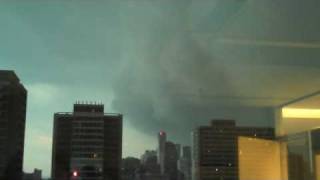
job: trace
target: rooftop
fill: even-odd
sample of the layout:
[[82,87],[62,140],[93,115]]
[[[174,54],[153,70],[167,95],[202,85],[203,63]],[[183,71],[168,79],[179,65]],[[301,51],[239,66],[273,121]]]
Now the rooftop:
[[100,103],[84,101],[81,101],[84,103],[79,103],[80,101],[79,102],[77,101],[74,105],[73,111],[76,112],[89,112],[100,113],[104,113],[104,105]]
[[18,77],[15,73],[14,71],[10,70],[0,70],[0,79],[5,79],[9,80],[18,81],[18,82],[20,81]]

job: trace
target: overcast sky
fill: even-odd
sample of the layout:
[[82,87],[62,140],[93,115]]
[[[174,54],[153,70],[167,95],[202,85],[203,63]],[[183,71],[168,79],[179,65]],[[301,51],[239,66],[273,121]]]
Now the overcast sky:
[[0,1],[0,68],[14,70],[28,90],[28,103],[24,169],[31,172],[35,168],[43,169],[46,176],[50,175],[53,112],[71,111],[73,103],[78,100],[99,101],[105,103],[105,112],[118,112],[124,114],[124,131],[123,156],[139,156],[147,149],[156,149],[156,133],[160,130],[167,131],[170,140],[184,144],[190,144],[190,131],[196,126],[209,123],[209,119],[220,118],[236,119],[240,125],[272,126],[272,107],[319,89],[320,81],[320,0],[283,0],[279,1],[259,0],[119,0],[92,1],[82,0],[59,1],[43,0],[33,1],[29,0],[19,1]]

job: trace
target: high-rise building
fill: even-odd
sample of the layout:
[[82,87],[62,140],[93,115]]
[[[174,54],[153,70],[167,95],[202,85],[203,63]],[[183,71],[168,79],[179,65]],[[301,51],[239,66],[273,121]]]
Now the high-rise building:
[[193,167],[193,180],[204,180],[206,179],[217,180],[223,179],[224,180],[238,180],[239,176],[238,147],[238,139],[240,136],[256,138],[260,138],[268,140],[274,139],[274,132],[273,128],[251,127],[237,127],[235,121],[231,120],[213,120],[211,126],[202,126],[198,128],[194,131],[193,138],[193,157],[192,161]]
[[181,145],[179,144],[175,144],[178,158],[178,160],[181,156]]
[[150,160],[151,158],[153,162],[155,160],[156,165],[157,163],[157,152],[153,150],[146,150],[145,152],[141,157],[141,164],[148,164]]
[[178,159],[178,155],[177,151],[176,146],[174,143],[170,142],[166,142],[165,145],[165,158],[164,162],[165,174],[167,174],[170,180],[177,180],[178,176],[177,163]]
[[24,144],[25,128],[26,112],[27,96],[27,92],[23,85],[21,84],[19,79],[13,71],[5,71],[1,70],[0,73],[0,179],[9,180],[21,180],[23,175],[22,169],[23,163]]
[[191,180],[192,176],[191,178],[191,147],[189,146],[184,146],[182,149],[182,155],[178,161],[178,169],[182,174],[183,176],[184,177],[179,179],[190,180]]
[[54,118],[53,150],[52,159],[52,176],[53,180],[85,179],[89,178],[105,180],[119,180],[121,176],[120,172],[122,151],[122,114],[104,114],[104,105],[100,104],[87,104],[75,103],[73,112],[69,113],[55,113]]
[[182,157],[188,159],[192,160],[191,159],[191,147],[189,146],[184,146],[182,150]]
[[134,180],[136,173],[136,172],[141,166],[141,161],[139,159],[132,157],[127,157],[123,159],[122,158],[121,179],[122,180]]
[[167,175],[163,174],[161,174],[160,170],[160,166],[157,161],[157,155],[156,151],[150,150],[148,150],[142,155],[141,160],[141,166],[137,172],[135,178],[135,180],[169,180]]
[[158,134],[158,147],[157,151],[158,155],[158,163],[160,166],[160,170],[161,174],[164,174],[165,170],[164,164],[165,158],[165,153],[166,137],[166,133],[164,131],[160,131]]

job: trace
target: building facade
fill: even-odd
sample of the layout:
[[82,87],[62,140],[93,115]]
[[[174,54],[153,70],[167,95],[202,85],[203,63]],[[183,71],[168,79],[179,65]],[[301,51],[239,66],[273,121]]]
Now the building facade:
[[166,132],[162,131],[161,130],[158,134],[158,147],[157,151],[158,157],[157,155],[158,159],[157,157],[158,161],[159,166],[160,164],[160,170],[161,174],[164,174],[165,172],[165,163],[164,165],[165,157],[165,145],[167,140],[166,139]]
[[274,140],[274,130],[271,128],[247,127],[237,127],[235,121],[231,120],[213,120],[210,126],[202,126],[196,129],[193,133],[193,157],[192,161],[193,179],[196,180],[239,180],[238,146],[238,137],[242,136],[249,137],[267,139]]
[[150,159],[154,159],[156,164],[157,164],[157,152],[153,150],[146,150],[145,152],[141,157],[141,163],[142,165],[147,164],[149,163]]
[[157,158],[158,160],[156,151],[150,150],[148,150],[142,155],[141,160],[141,166],[136,173],[135,180],[169,180],[167,175],[161,173],[160,169],[160,165],[158,163]]
[[87,104],[75,103],[73,113],[55,113],[54,118],[53,150],[52,159],[52,176],[53,180],[85,179],[106,180],[118,180],[121,178],[121,174],[122,138],[122,114],[104,114],[104,105],[100,104]]
[[169,141],[165,143],[165,156],[164,165],[165,173],[169,178],[171,180],[177,180],[178,178],[178,168],[177,170],[178,154],[177,149],[175,144]]
[[25,132],[26,111],[27,97],[27,92],[23,85],[21,84],[19,79],[13,71],[0,71],[0,179],[8,179],[21,180],[23,175],[22,167],[23,167],[24,142]]
[[184,146],[182,149],[182,155],[178,161],[178,170],[183,176],[184,177],[179,179],[190,180],[191,180],[192,176],[191,175],[191,147],[189,146]]
[[179,160],[181,156],[181,144],[175,144],[178,158]]
[[122,180],[134,180],[136,175],[136,171],[141,167],[141,161],[137,158],[132,157],[129,157],[122,159],[122,164],[121,175]]

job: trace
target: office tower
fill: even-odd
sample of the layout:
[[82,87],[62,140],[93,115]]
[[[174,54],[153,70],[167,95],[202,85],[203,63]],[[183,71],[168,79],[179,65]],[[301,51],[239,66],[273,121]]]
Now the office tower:
[[121,176],[121,180],[134,180],[136,171],[140,168],[141,164],[141,161],[139,159],[132,157],[128,157],[123,159],[122,160]]
[[178,155],[177,151],[176,146],[174,143],[170,142],[166,142],[165,145],[165,153],[164,164],[165,174],[167,174],[168,175],[170,180],[177,180],[178,174],[177,167]]
[[55,113],[54,118],[53,146],[52,163],[52,176],[53,180],[84,179],[89,178],[93,179],[110,180],[120,180],[120,174],[122,150],[122,114],[104,114],[104,105],[100,104],[87,104],[75,103],[73,112],[65,113]]
[[179,144],[175,144],[178,158],[178,160],[181,156],[181,145]]
[[158,135],[158,163],[160,166],[161,175],[162,174],[164,174],[165,170],[164,163],[165,157],[165,153],[166,137],[166,133],[164,131],[160,131]]
[[145,152],[141,157],[141,164],[147,164],[150,159],[154,159],[156,162],[157,164],[157,152],[153,150],[146,150]]
[[184,146],[182,150],[183,150],[182,153],[182,157],[184,158],[192,160],[191,159],[191,147],[189,146]]
[[23,175],[22,169],[23,163],[24,142],[25,130],[26,111],[27,97],[27,92],[23,85],[21,84],[19,79],[13,71],[5,71],[1,70],[0,73],[0,179],[11,180],[21,180]]
[[168,180],[168,178],[165,174],[161,174],[160,170],[160,166],[157,161],[157,155],[156,151],[150,150],[152,151],[148,150],[142,155],[141,160],[141,166],[139,170],[137,171],[135,180]]
[[178,161],[178,170],[183,174],[183,178],[181,179],[187,180],[191,180],[191,147],[189,146],[184,146],[182,149],[182,155]]
[[239,178],[238,148],[238,138],[241,136],[245,137],[260,138],[268,140],[274,140],[274,131],[272,128],[250,127],[237,127],[235,121],[231,120],[213,120],[210,126],[202,126],[198,128],[194,131],[193,138],[193,158],[192,162],[193,166],[193,176],[194,180],[214,179],[221,180],[219,179],[230,180],[238,180]]
[[157,162],[157,155],[156,151],[150,150],[152,151],[147,150],[142,156],[141,160],[141,164],[144,168],[144,170],[150,173],[154,174],[157,173],[155,174],[160,174],[160,167],[158,163]]

